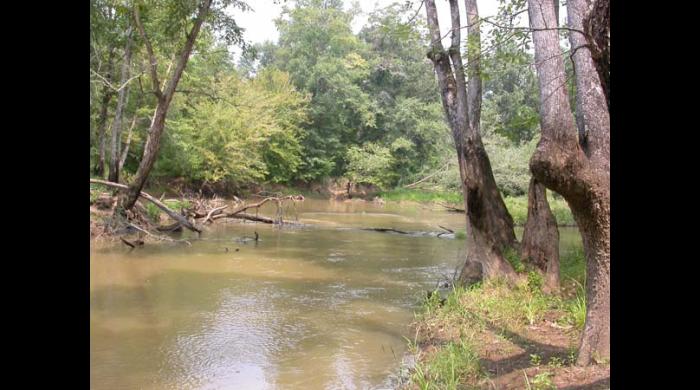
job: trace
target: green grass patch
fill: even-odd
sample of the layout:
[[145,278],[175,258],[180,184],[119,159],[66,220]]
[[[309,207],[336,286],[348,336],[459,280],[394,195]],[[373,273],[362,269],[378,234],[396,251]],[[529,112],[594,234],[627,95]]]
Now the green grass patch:
[[525,267],[520,258],[520,254],[513,248],[508,248],[503,254],[507,261],[509,262],[516,272],[520,273],[524,271]]
[[[463,198],[461,192],[446,192],[404,189],[393,189],[395,190],[383,191],[378,194],[382,199],[389,201],[410,201],[427,203],[434,202],[446,203],[458,208],[463,208]],[[548,201],[553,214],[559,226],[575,226],[575,222],[568,205],[564,199],[558,196],[554,196],[552,192],[548,192]],[[526,195],[521,196],[512,196],[504,197],[504,202],[516,225],[524,225],[527,219],[528,205],[528,199]]]
[[[500,279],[493,279],[467,287],[455,287],[442,303],[439,294],[433,294],[423,302],[421,309],[416,315],[420,331],[415,340],[409,342],[413,351],[423,341],[440,339],[446,334],[452,334],[435,352],[422,357],[417,364],[412,377],[412,384],[421,389],[446,389],[467,388],[478,383],[488,375],[479,365],[478,345],[484,340],[480,333],[488,330],[501,335],[512,333],[521,334],[527,326],[537,324],[554,313],[557,323],[571,326],[579,332],[583,329],[586,311],[585,284],[585,258],[580,247],[562,254],[560,270],[562,286],[576,287],[564,296],[543,294],[541,290],[544,281],[539,273],[525,269],[526,277],[512,286]],[[571,349],[568,357],[551,357],[544,362],[541,353],[530,354],[530,364],[544,368],[556,368],[572,364],[575,360],[575,349]],[[546,371],[527,379],[527,389],[552,389],[552,375]],[[505,255],[516,268],[523,265],[514,250]]]
[[585,255],[581,246],[577,246],[561,254],[560,261],[560,277],[562,284],[567,283],[575,282],[580,285],[585,285],[586,265]]
[[[548,198],[549,206],[559,226],[574,226],[575,222],[567,203],[564,199],[552,196],[550,192]],[[516,225],[524,225],[527,219],[528,207],[528,200],[527,196],[520,196],[518,197],[505,197],[504,202]]]
[[[171,199],[167,199],[169,200],[164,200],[163,204],[164,203],[170,208],[174,210],[178,211],[182,208],[187,209],[191,207],[191,202],[187,200]],[[150,203],[149,202],[149,206],[153,206],[155,207],[156,206]]]
[[522,373],[525,375],[526,387],[527,390],[556,390],[556,386],[552,381],[552,374],[546,371],[536,375],[532,378],[529,378],[526,373]]
[[396,189],[388,191],[383,191],[378,194],[382,199],[389,201],[403,201],[426,202],[441,202],[453,204],[462,204],[463,202],[462,194],[458,192],[440,192],[420,190],[404,189]]
[[428,361],[417,364],[412,380],[420,389],[427,390],[457,389],[462,387],[461,385],[469,380],[478,378],[481,374],[481,367],[479,363],[479,357],[474,348],[468,340],[462,339],[458,342],[450,342],[444,346]]
[[145,204],[145,208],[148,216],[151,220],[156,222],[160,221],[160,216],[161,210],[154,204],[149,202]]

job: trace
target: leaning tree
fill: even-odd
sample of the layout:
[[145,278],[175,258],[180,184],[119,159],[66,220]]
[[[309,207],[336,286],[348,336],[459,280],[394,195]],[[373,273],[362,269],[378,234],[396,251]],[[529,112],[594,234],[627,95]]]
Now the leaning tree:
[[[140,163],[123,203],[124,209],[131,209],[135,204],[153,166],[157,158],[169,108],[175,94],[177,86],[184,72],[200,31],[205,23],[229,44],[243,45],[241,34],[243,30],[238,26],[226,10],[232,6],[245,10],[251,9],[244,0],[201,0],[196,2],[188,2],[166,5],[155,2],[149,2],[150,7],[143,7],[142,2],[135,2],[133,9],[133,23],[146,49],[149,63],[149,73],[151,84],[151,92],[156,98],[155,112],[149,129]],[[147,30],[141,10],[152,11],[157,10],[165,14],[153,19],[165,20],[165,26],[161,26],[165,32],[177,37],[184,36],[185,41],[176,53],[165,53],[169,56],[175,57],[173,71],[161,85],[158,58],[151,32]]]
[[[535,49],[535,56],[540,92],[541,139],[530,162],[530,168],[535,179],[563,196],[569,204],[582,236],[587,265],[587,280],[586,284],[587,312],[577,363],[585,366],[594,361],[608,360],[610,353],[610,120],[607,100],[609,44],[606,40],[609,35],[609,0],[568,0],[567,5],[569,39],[571,44],[570,56],[574,61],[576,92],[576,109],[579,117],[578,126],[571,112],[566,85],[566,77],[556,21],[554,0],[528,0],[528,10]],[[601,72],[605,75],[601,82]]]

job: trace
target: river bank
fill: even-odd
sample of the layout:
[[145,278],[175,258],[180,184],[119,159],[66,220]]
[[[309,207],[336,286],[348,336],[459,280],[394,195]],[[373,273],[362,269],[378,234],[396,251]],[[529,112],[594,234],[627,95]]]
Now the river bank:
[[446,389],[469,388],[500,389],[610,389],[610,368],[607,362],[585,368],[574,366],[576,352],[585,320],[585,262],[580,248],[561,253],[562,292],[560,296],[545,295],[541,291],[541,280],[531,273],[515,288],[509,288],[502,281],[493,280],[467,288],[452,288],[443,299],[440,294],[433,294],[423,304],[412,327],[414,337],[407,342],[416,362],[411,371],[409,384],[404,389]]
[[[383,191],[371,186],[365,186],[350,183],[346,180],[331,180],[321,183],[299,184],[295,186],[273,185],[262,185],[235,192],[229,190],[204,186],[197,189],[188,187],[177,181],[155,182],[144,191],[162,199],[169,198],[169,206],[176,210],[187,209],[198,199],[215,199],[239,201],[241,198],[256,199],[272,196],[300,195],[310,198],[334,200],[343,202],[354,201],[362,201],[373,202],[380,205],[390,202],[402,203],[413,202],[438,211],[460,212],[463,207],[461,194],[456,192],[415,190],[411,189],[398,189]],[[91,184],[90,205],[91,239],[109,239],[110,234],[104,226],[110,222],[112,208],[117,198],[111,190],[98,184]],[[549,204],[559,226],[577,226],[567,204],[563,199],[549,194]],[[503,197],[516,226],[524,226],[527,218],[527,196]],[[164,212],[148,202],[143,202],[141,209],[142,214],[147,214],[152,221],[167,223]],[[463,235],[464,229],[456,229],[458,237]]]

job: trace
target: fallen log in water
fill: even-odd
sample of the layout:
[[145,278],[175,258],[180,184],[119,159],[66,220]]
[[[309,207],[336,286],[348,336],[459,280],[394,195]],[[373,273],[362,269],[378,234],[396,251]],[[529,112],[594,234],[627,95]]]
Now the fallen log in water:
[[399,230],[392,228],[361,228],[361,230],[371,231],[384,232],[392,232],[400,234],[411,234],[411,233]]
[[282,220],[278,220],[271,218],[263,216],[256,215],[245,213],[238,213],[234,214],[230,213],[228,214],[221,214],[213,216],[211,220],[215,220],[223,218],[242,219],[256,222],[260,222],[269,224],[296,225],[297,223],[293,221]]
[[412,236],[417,237],[424,236],[428,236],[440,238],[455,238],[454,232],[448,232],[420,231],[409,232],[396,229],[392,228],[360,228],[359,230],[369,231],[373,231],[387,233],[394,233]]

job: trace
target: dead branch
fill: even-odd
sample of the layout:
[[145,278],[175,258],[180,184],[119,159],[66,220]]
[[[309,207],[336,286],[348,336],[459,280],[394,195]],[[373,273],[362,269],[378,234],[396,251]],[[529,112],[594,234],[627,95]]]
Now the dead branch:
[[452,163],[449,162],[436,171],[429,175],[413,183],[403,186],[405,188],[410,188],[415,186],[440,173],[445,169]]
[[450,233],[454,233],[454,230],[444,227],[440,225],[438,225],[438,227],[444,230],[445,230]]
[[128,222],[127,221],[127,225],[132,227],[144,233],[149,236],[161,241],[180,242],[185,243],[190,246],[192,246],[190,242],[186,240],[176,240],[166,236],[162,236],[154,234],[132,223]]
[[271,218],[262,216],[249,214],[245,213],[238,213],[236,214],[231,213],[227,214],[222,214],[211,217],[214,220],[222,218],[228,218],[241,219],[270,224],[292,224],[295,222],[287,221],[281,221],[281,222]]
[[399,230],[392,228],[361,228],[361,230],[371,231],[384,232],[393,232],[401,234],[412,234],[412,233]]
[[223,205],[225,206],[218,207],[211,210],[207,215],[203,223],[207,223],[209,221],[213,222],[214,221],[210,219],[214,213],[219,213],[223,210],[229,206],[227,205]]
[[172,223],[174,224],[163,226],[158,226],[156,229],[161,232],[170,232],[181,231],[182,229],[182,225],[178,222]]
[[[230,213],[223,214],[221,212],[211,216],[207,215],[205,220],[211,220],[213,221],[222,218],[231,218],[242,219],[271,224],[293,224],[294,222],[283,220],[281,211],[282,209],[282,203],[286,200],[299,201],[303,201],[304,197],[301,195],[289,195],[282,197],[268,197],[257,203],[242,206]],[[244,211],[255,208],[256,210],[265,204],[272,201],[277,204],[276,219],[244,213]]]
[[[169,208],[164,204],[157,199],[150,195],[142,191],[139,195],[154,204],[160,209],[162,210],[169,216],[180,223],[183,226],[189,229],[198,233],[203,232],[199,228],[195,226],[187,220],[184,216],[177,213]],[[102,180],[96,179],[90,179],[90,183],[100,184],[108,186],[125,190],[128,189],[128,186],[123,184]]]
[[132,243],[128,241],[122,237],[120,237],[120,240],[126,245],[133,249],[135,248],[135,245]]

